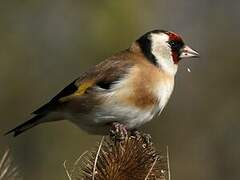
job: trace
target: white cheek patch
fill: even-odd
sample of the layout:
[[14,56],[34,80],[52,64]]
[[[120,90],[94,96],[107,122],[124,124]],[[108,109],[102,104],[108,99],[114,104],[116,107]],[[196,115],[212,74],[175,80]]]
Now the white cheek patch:
[[170,47],[169,47],[167,42],[168,40],[168,36],[166,34],[160,33],[162,34],[152,34],[151,38],[152,40],[152,52],[155,56],[156,57],[167,58],[167,59],[171,58],[171,51]]
[[171,49],[167,42],[169,38],[168,35],[164,34],[165,33],[161,33],[159,34],[152,34],[151,38],[152,42],[152,54],[156,57],[158,65],[165,71],[172,75],[175,75],[177,71],[177,64],[175,64],[173,60],[172,55]]

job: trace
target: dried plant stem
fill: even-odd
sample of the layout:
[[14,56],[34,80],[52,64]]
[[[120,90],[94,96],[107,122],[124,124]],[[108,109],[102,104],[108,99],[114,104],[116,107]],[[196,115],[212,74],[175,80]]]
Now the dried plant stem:
[[94,180],[96,171],[96,168],[97,162],[101,148],[104,140],[104,136],[103,136],[99,145],[97,153],[95,159],[94,163],[93,172],[92,180]]
[[144,180],[147,180],[149,176],[152,171],[152,170],[156,163],[158,159],[157,157],[156,157],[150,169],[149,170],[147,175]]
[[17,168],[12,165],[12,162],[10,158],[9,151],[8,149],[4,154],[0,161],[0,180],[15,180],[20,179],[18,175]]
[[75,170],[79,162],[86,153],[88,153],[88,151],[86,151],[82,153],[79,157],[74,163],[74,165],[71,171],[69,171],[66,165],[66,159],[63,164],[63,165],[67,176],[69,180],[72,180],[72,177]]
[[[0,164],[0,168],[1,172],[4,166],[4,164],[7,160],[7,158],[9,154],[9,148],[4,154],[1,160]],[[3,175],[2,173],[0,177],[4,176]]]
[[74,163],[74,165],[71,171],[70,175],[72,178],[73,172],[74,174],[75,169],[77,166],[77,165],[85,154],[89,152],[87,151],[86,151],[82,153],[79,157]]
[[67,170],[66,163],[66,159],[63,164],[66,174],[69,180],[72,180],[71,176],[68,169]]
[[166,147],[167,153],[167,160],[168,174],[168,180],[171,180],[171,176],[170,165],[169,154],[169,150],[168,146]]

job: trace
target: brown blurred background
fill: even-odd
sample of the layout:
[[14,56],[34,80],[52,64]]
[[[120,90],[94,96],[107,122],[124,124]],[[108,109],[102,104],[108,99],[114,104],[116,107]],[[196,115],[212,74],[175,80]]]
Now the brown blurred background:
[[[158,148],[165,151],[165,146],[169,146],[170,151],[172,179],[177,180],[226,180],[233,180],[240,179],[240,75],[240,1],[178,0],[153,0],[149,1],[137,0],[124,0],[120,1],[106,0],[99,1],[67,0],[17,0],[5,1],[1,0],[0,5],[0,105],[0,133],[2,134],[30,117],[30,113],[48,100],[87,68],[99,62],[113,53],[128,47],[131,42],[145,32],[156,28],[170,30],[180,33],[188,44],[201,53],[201,60],[182,60],[176,80],[175,90],[169,103],[160,117],[143,127],[144,131],[151,133]],[[24,179],[29,180],[35,179],[39,180],[50,179],[67,180],[66,176],[62,166],[64,160],[71,162],[87,149],[91,148],[100,137],[87,134],[68,122],[58,122],[60,123],[47,124],[37,127],[14,139],[10,137],[0,136],[0,154],[9,147]],[[186,72],[187,67],[191,69],[191,73]]]

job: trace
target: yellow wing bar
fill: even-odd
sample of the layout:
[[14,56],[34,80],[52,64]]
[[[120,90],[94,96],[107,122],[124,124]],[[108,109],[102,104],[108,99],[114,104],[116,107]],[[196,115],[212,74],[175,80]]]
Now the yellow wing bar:
[[61,102],[65,102],[71,100],[73,98],[78,97],[76,96],[81,96],[85,93],[88,88],[92,87],[92,86],[94,83],[94,81],[90,80],[88,80],[80,84],[79,88],[78,86],[77,92],[76,90],[74,93],[67,96],[63,97],[58,100]]

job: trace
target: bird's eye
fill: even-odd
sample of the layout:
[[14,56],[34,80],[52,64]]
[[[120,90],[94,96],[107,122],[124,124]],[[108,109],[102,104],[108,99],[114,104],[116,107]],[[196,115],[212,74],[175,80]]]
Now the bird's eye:
[[169,44],[172,48],[173,47],[177,44],[173,41],[170,41]]
[[171,40],[170,42],[169,40],[169,45],[171,46],[172,50],[177,51],[179,51],[183,45],[183,43],[181,42]]

